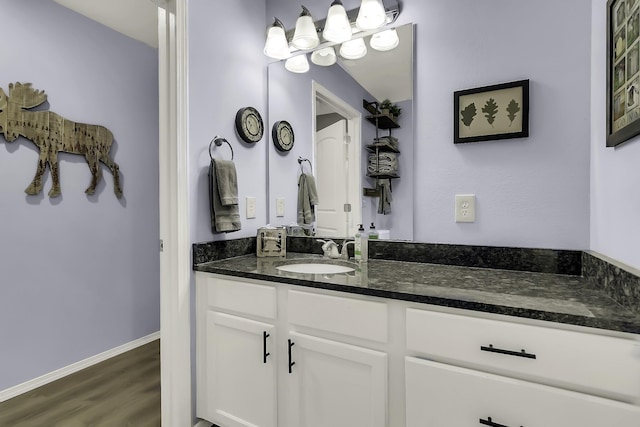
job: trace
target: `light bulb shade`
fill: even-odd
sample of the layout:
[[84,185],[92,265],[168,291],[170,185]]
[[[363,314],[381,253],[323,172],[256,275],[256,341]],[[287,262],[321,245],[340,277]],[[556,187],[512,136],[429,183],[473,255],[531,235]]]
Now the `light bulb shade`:
[[330,66],[336,63],[337,59],[335,51],[333,47],[328,47],[314,51],[311,55],[311,61],[315,64],[321,66]]
[[290,49],[287,41],[283,24],[276,17],[275,20],[271,27],[268,30],[264,50],[264,54],[269,57],[276,59],[285,59],[290,57]]
[[397,33],[395,29],[389,29],[372,35],[370,42],[370,46],[374,49],[380,51],[388,51],[393,49],[399,45],[399,39]]
[[378,28],[382,26],[386,23],[386,14],[382,0],[362,0],[362,2],[356,20],[357,27],[362,30],[369,30]]
[[352,33],[351,26],[345,9],[341,1],[337,0],[332,3],[329,9],[323,32],[324,39],[331,42],[342,43],[351,39]]
[[308,9],[302,6],[303,11],[297,19],[293,37],[291,43],[296,48],[302,50],[307,50],[312,49],[318,46],[320,41],[317,32],[313,19]]
[[340,50],[340,54],[343,58],[348,59],[359,59],[365,56],[367,52],[367,48],[363,38],[358,38],[349,41],[342,44]]
[[285,61],[285,67],[288,71],[296,73],[305,73],[309,71],[309,64],[305,53],[301,55],[298,55],[290,58]]

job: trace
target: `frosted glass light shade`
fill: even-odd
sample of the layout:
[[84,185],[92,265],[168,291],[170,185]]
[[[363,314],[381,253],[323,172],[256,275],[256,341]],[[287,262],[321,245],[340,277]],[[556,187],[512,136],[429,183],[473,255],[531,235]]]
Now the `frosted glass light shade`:
[[399,39],[397,34],[396,29],[389,29],[375,34],[371,37],[370,44],[371,48],[380,51],[388,51],[393,49],[399,45]]
[[384,25],[386,21],[386,13],[381,0],[362,0],[362,2],[356,20],[356,26],[362,30],[369,30],[378,28]]
[[323,32],[324,39],[331,42],[342,43],[351,39],[352,32],[351,27],[345,8],[340,0],[336,0],[330,5]]
[[367,48],[365,43],[362,38],[358,38],[349,41],[342,44],[340,50],[340,54],[343,58],[348,59],[359,59],[365,56],[367,52]]
[[304,73],[308,72],[310,67],[305,53],[301,55],[298,55],[290,58],[285,61],[285,67],[288,71],[296,73]]
[[321,66],[330,66],[336,63],[337,59],[335,51],[333,47],[328,47],[314,51],[311,55],[311,61],[315,64]]
[[287,41],[283,24],[276,17],[275,20],[271,27],[269,27],[264,49],[264,54],[269,57],[276,59],[287,59],[290,55],[290,49]]
[[312,49],[318,46],[320,41],[317,32],[313,19],[308,9],[302,6],[303,11],[297,19],[293,37],[291,43],[296,48],[302,50],[307,50]]

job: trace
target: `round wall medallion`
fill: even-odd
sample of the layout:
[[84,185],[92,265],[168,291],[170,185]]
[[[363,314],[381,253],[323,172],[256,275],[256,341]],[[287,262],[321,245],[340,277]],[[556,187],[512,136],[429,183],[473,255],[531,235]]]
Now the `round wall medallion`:
[[272,136],[274,144],[277,149],[281,151],[290,151],[294,144],[294,133],[292,127],[288,122],[283,120],[278,122],[274,123],[272,130]]
[[236,130],[241,139],[248,143],[256,143],[262,138],[264,129],[263,121],[258,111],[252,107],[244,107],[237,111],[235,122]]

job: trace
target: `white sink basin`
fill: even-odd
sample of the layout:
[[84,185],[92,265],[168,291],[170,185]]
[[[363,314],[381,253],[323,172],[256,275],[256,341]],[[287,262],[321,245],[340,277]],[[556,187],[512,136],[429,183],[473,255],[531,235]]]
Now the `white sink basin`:
[[342,265],[319,263],[297,263],[293,264],[288,264],[275,267],[279,270],[289,272],[311,274],[332,274],[345,273],[354,271],[354,268]]

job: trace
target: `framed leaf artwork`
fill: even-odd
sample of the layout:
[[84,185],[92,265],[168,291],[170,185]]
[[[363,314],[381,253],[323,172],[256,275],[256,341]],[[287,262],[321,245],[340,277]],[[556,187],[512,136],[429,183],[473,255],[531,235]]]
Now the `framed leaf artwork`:
[[640,133],[640,7],[640,0],[608,0],[607,5],[607,118],[607,131],[606,146],[612,147],[628,140]]
[[529,80],[522,80],[512,82],[458,91],[454,92],[454,143],[460,143],[528,137],[529,133]]

